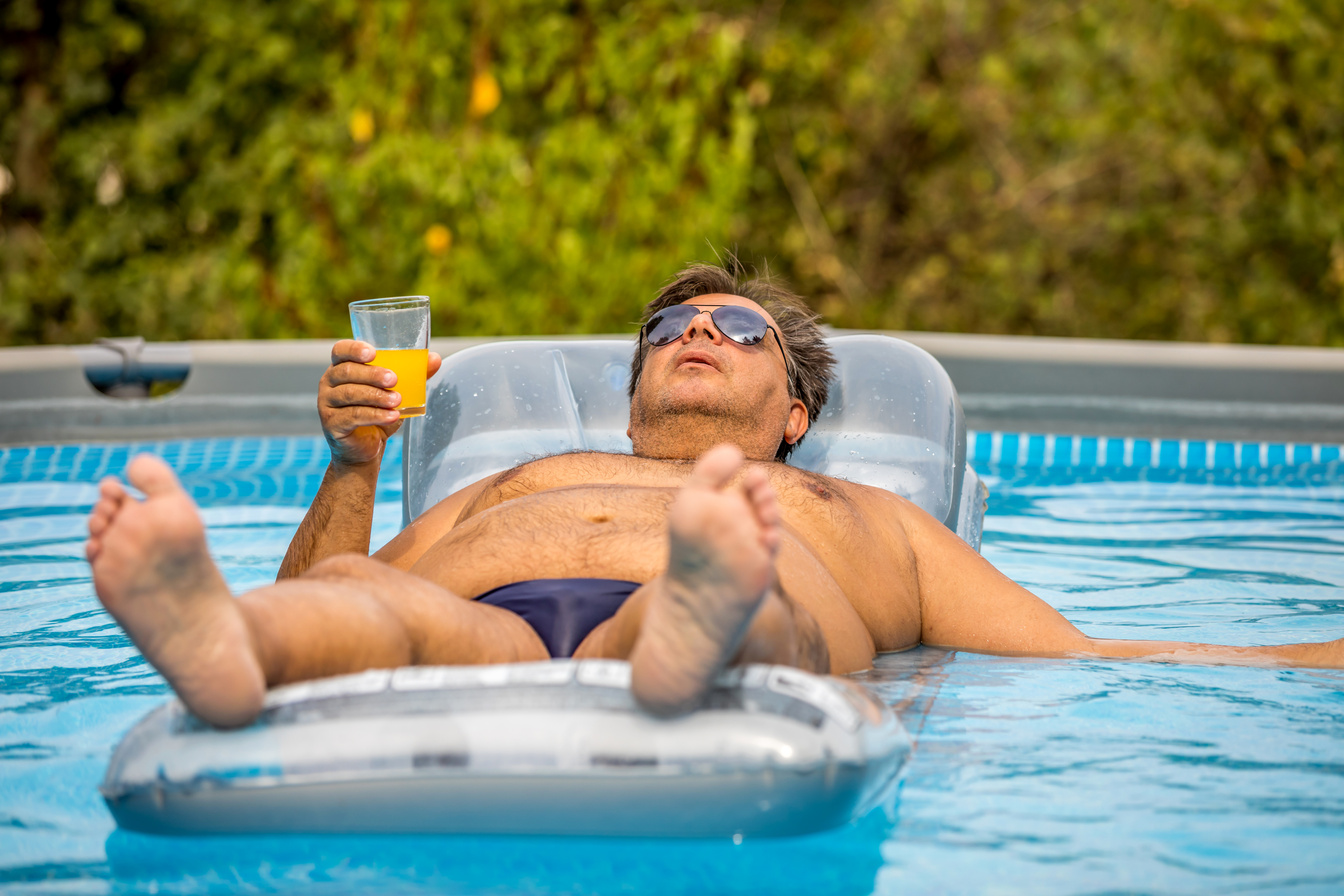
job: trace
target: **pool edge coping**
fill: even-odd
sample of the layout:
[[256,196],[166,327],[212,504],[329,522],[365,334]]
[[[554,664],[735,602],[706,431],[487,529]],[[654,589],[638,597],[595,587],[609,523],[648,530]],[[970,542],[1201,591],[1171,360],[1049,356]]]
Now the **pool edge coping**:
[[[1227,345],[885,331],[831,330],[836,336],[871,332],[905,339],[929,352],[946,368],[958,390],[969,428],[980,431],[1069,433],[1074,435],[1304,443],[1344,442],[1344,349],[1283,346]],[[91,364],[121,364],[122,356],[107,346],[37,346],[0,349],[0,445],[11,445],[248,435],[317,435],[316,382],[328,363],[332,339],[146,343],[150,355],[187,364],[191,370],[180,390],[161,398],[112,399],[94,390],[85,373]],[[447,355],[484,342],[508,340],[631,339],[627,334],[530,337],[438,338],[432,348]]]

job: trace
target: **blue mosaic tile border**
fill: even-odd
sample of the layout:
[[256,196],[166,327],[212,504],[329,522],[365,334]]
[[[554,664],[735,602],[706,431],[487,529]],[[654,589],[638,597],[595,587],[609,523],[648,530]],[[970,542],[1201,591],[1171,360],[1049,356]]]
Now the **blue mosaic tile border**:
[[1170,439],[1157,439],[970,431],[968,437],[972,464],[1054,468],[1148,468],[1224,470],[1255,469],[1337,463],[1341,457],[1341,445]]
[[[1053,468],[1132,468],[1238,470],[1339,463],[1341,459],[1341,445],[1110,437],[969,431],[969,461],[978,465]],[[181,475],[233,471],[246,473],[280,469],[293,473],[325,471],[329,454],[321,437],[241,437],[143,442],[0,448],[0,484],[22,482],[95,482],[107,475],[120,475],[134,454],[145,452],[161,456]],[[400,465],[402,439],[392,439],[383,464],[385,470]]]
[[[0,483],[33,482],[95,482],[107,475],[121,475],[130,459],[141,452],[160,456],[182,476],[228,471],[249,473],[280,469],[293,473],[325,470],[329,457],[327,446],[322,437],[237,437],[124,443],[104,443],[0,448]],[[394,439],[385,462],[400,464],[400,439]]]

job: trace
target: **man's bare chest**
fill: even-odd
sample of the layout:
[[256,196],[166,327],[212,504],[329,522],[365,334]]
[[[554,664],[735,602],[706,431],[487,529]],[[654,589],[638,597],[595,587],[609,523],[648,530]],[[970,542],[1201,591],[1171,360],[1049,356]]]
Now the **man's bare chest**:
[[[529,578],[596,577],[648,582],[665,569],[668,546],[668,510],[692,470],[692,464],[599,454],[573,454],[542,459],[502,473],[480,486],[476,497],[443,532],[428,535],[434,543],[410,570],[467,598],[500,585]],[[855,609],[885,650],[907,645],[917,627],[917,606],[906,598],[914,594],[909,550],[890,518],[890,495],[883,501],[870,489],[777,464],[763,464],[775,489],[783,524],[783,540],[777,562],[778,581],[788,590],[806,594],[821,607],[834,598]]]
[[[594,453],[575,453],[539,459],[497,475],[474,501],[464,509],[458,523],[509,502],[545,494],[579,518],[589,511],[602,515],[619,514],[637,524],[664,524],[667,506],[692,471],[693,463]],[[837,537],[852,537],[856,531],[866,528],[861,503],[850,493],[859,487],[778,463],[762,463],[777,494],[785,525],[808,539],[828,540]]]

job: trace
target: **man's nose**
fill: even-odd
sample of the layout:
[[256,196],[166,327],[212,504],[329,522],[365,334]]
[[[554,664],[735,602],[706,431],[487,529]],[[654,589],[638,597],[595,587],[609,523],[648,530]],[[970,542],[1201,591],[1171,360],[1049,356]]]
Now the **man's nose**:
[[689,321],[683,333],[682,341],[690,341],[698,332],[702,333],[714,343],[722,342],[722,337],[714,323],[710,312],[702,310]]

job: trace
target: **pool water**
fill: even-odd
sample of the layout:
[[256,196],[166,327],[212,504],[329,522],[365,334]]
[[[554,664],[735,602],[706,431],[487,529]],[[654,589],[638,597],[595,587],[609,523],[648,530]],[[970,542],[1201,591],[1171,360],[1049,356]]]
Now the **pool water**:
[[[865,680],[899,710],[917,743],[893,803],[847,828],[793,840],[675,841],[469,837],[322,837],[158,838],[117,832],[96,791],[114,742],[168,691],[98,605],[82,557],[84,521],[100,476],[120,470],[137,449],[167,457],[203,509],[213,551],[236,591],[268,583],[321,478],[327,455],[321,439],[236,439],[0,450],[0,891],[9,892],[606,894],[611,893],[1336,893],[1344,890],[1344,671],[1184,666],[1137,662],[1008,659],[926,649],[882,657]],[[1344,471],[1336,446],[1245,445],[1031,437],[983,433],[973,437],[975,464],[992,489],[983,552],[999,568],[1050,602],[1090,634],[1251,644],[1332,639],[1344,632]],[[383,468],[374,543],[390,538],[400,522],[399,440]]]

